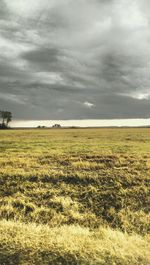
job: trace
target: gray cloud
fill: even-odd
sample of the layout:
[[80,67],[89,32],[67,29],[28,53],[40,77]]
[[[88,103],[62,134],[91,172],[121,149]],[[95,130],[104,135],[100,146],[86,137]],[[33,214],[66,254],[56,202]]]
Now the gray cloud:
[[93,119],[110,118],[148,118],[150,115],[149,102],[150,104],[150,79],[149,75],[150,61],[149,40],[150,42],[150,16],[149,1],[143,0],[142,2],[139,0],[132,1],[126,0],[106,0],[108,1],[88,0],[61,0],[57,1],[51,0],[36,1],[32,0],[21,1],[15,0],[2,0],[0,6],[0,108],[9,109],[13,112],[15,118],[24,119],[84,119],[89,118]]
[[1,0],[0,5],[0,20],[5,19],[6,19],[6,15],[7,16],[9,12],[8,11],[7,5],[6,5],[5,1]]

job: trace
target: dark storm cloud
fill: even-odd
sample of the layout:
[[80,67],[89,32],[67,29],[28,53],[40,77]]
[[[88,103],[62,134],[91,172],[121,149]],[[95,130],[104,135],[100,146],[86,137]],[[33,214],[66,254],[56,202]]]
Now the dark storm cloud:
[[22,56],[23,58],[34,63],[49,63],[54,62],[58,60],[57,57],[57,56],[59,53],[59,52],[56,48],[52,48],[48,49],[49,48],[43,49],[45,48],[41,49],[43,48],[27,52]]
[[27,0],[2,0],[0,6],[0,106],[5,109],[10,108],[14,114],[14,118],[43,119],[47,119],[126,118],[146,118],[150,116],[150,111],[149,107],[150,99],[150,79],[149,75],[150,61],[150,53],[149,49],[150,35],[150,5],[148,0],[138,0],[134,1],[124,0],[100,0],[79,0],[75,1],[71,0],[45,0],[41,1]]
[[59,65],[60,64],[59,62],[60,50],[55,48],[38,48],[40,49],[35,49],[24,53],[23,55],[22,53],[22,58],[28,62],[33,69],[37,69],[43,71],[58,71]]
[[5,2],[6,1],[1,0],[0,3],[0,20],[5,19],[6,19],[7,15],[8,15],[8,11],[7,6]]

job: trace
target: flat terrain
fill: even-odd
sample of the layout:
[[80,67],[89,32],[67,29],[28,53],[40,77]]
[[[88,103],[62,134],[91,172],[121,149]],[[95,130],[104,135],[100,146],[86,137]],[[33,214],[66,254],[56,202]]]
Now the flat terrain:
[[0,131],[0,235],[0,265],[25,265],[30,264],[47,265],[54,264],[113,265],[137,265],[150,265],[149,210],[150,144],[150,128],[144,128],[106,128],[99,129],[56,129],[12,130]]

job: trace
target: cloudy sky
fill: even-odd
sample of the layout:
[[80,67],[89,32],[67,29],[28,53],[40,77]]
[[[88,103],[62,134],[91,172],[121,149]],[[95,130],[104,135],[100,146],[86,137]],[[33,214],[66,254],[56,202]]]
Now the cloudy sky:
[[41,120],[82,119],[109,119],[150,118],[150,0],[144,0],[41,0],[0,0],[0,109],[4,109],[11,110],[15,119]]

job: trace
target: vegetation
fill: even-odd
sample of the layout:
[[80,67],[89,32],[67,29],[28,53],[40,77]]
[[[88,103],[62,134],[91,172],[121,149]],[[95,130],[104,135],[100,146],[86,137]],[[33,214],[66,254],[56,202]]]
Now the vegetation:
[[0,264],[16,264],[20,265],[33,264],[47,265],[52,264],[89,264],[98,265],[110,264],[114,265],[141,264],[146,265],[150,263],[149,246],[149,206],[148,201],[150,167],[150,129],[117,129],[65,129],[59,130],[55,129],[37,130],[8,130],[0,132],[0,195],[1,199],[0,218],[0,231],[1,235],[0,242]]
[[0,124],[0,129],[7,129],[8,128],[8,124],[11,122],[12,118],[12,113],[9,111],[0,111],[0,118],[2,121]]

